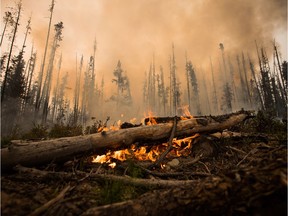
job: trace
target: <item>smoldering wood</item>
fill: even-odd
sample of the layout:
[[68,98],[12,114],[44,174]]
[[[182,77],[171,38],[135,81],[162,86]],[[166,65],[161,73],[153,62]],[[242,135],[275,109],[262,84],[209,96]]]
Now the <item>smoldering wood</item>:
[[[104,132],[82,136],[68,137],[51,140],[47,140],[35,142],[19,141],[13,141],[9,147],[1,149],[1,155],[2,161],[1,165],[2,171],[9,171],[13,167],[18,164],[29,167],[47,164],[52,162],[64,162],[79,156],[88,156],[97,154],[101,154],[110,150],[117,150],[127,148],[133,144],[139,142],[144,142],[147,144],[152,145],[159,141],[167,142],[174,124],[169,122],[167,123],[159,124],[148,126],[143,126]],[[194,119],[182,120],[178,122],[175,133],[175,137],[188,136],[198,133],[212,133],[219,132],[243,121],[250,116],[250,112],[238,112],[231,115],[229,118],[222,122],[217,122],[209,123],[207,119],[203,118],[199,119],[195,118]]]

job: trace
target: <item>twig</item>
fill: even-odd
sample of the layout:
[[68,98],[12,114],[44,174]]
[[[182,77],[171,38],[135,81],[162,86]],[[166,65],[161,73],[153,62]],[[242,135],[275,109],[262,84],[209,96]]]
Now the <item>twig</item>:
[[93,172],[93,170],[92,168],[89,174],[85,174],[87,175],[77,181],[80,182],[81,182],[88,178]]
[[230,146],[228,146],[228,148],[240,153],[245,154],[246,156],[247,152],[244,151],[234,147]]
[[67,191],[71,190],[75,187],[74,186],[72,187],[69,185],[67,186],[54,198],[50,200],[40,207],[33,211],[30,215],[31,216],[35,216],[40,215],[51,206],[58,202],[59,201],[63,198],[64,198],[65,195]]
[[238,166],[249,156],[254,153],[258,151],[256,148],[254,149],[253,149],[247,154],[245,156],[242,160],[238,162],[236,166]]
[[[109,174],[102,174],[90,173],[92,174],[87,174],[89,175],[89,179],[92,179],[100,181],[107,180],[116,181],[120,181],[124,184],[132,185],[137,186],[147,187],[162,188],[166,188],[182,186],[187,186],[192,184],[196,182],[196,180],[170,180],[148,179],[134,178],[127,176],[117,176]],[[44,171],[33,168],[28,168],[20,166],[17,166],[17,170],[20,172],[30,174],[32,178],[36,178],[34,177],[46,179],[47,177],[60,178],[70,180],[76,180],[72,178],[74,177],[75,179],[75,175],[71,173],[62,172],[58,172]],[[76,176],[82,176],[86,179],[87,173],[82,171],[78,171]],[[195,174],[196,175],[206,175],[202,173],[191,173],[191,175]]]
[[200,156],[196,156],[193,160],[183,164],[183,166],[189,166],[194,164],[198,162],[201,158],[202,154]]
[[152,166],[152,168],[154,167],[158,167],[159,165],[170,151],[171,151],[173,147],[172,143],[173,145],[173,139],[175,135],[177,123],[177,116],[175,116],[174,119],[173,126],[170,136],[168,143],[168,148],[162,153],[158,159]]
[[201,161],[198,162],[203,165],[204,165],[204,166],[209,174],[211,174],[210,170],[209,169],[206,164]]
[[173,177],[177,176],[175,177],[184,176],[208,176],[210,175],[210,171],[208,175],[208,173],[198,172],[176,172],[164,173],[152,171],[141,166],[137,165],[135,165],[147,173],[154,176],[161,177]]

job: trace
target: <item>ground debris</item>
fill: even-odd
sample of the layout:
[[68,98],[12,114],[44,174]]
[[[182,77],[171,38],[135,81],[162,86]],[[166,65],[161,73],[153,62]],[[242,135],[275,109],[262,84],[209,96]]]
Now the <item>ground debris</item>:
[[[287,145],[275,138],[266,136],[268,141],[249,136],[248,138],[238,139],[213,139],[209,141],[217,151],[217,154],[204,154],[200,151],[195,155],[191,154],[175,158],[167,158],[163,159],[161,166],[150,169],[152,162],[140,161],[133,159],[121,162],[116,160],[117,166],[113,169],[106,164],[96,164],[85,158],[75,160],[63,165],[53,164],[35,169],[18,166],[14,172],[2,175],[1,199],[2,215],[27,215],[40,211],[42,215],[111,215],[185,215],[189,214],[198,215],[287,215]],[[177,166],[163,166],[173,160],[177,160]]]

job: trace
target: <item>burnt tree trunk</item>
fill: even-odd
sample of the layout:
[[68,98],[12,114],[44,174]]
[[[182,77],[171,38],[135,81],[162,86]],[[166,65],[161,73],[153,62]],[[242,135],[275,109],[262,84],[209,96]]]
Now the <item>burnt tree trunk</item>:
[[[117,150],[127,148],[132,144],[137,143],[143,143],[152,145],[159,141],[166,142],[169,138],[174,123],[171,122],[153,125],[137,127],[104,132],[82,136],[68,137],[50,140],[35,142],[13,141],[9,147],[1,149],[1,167],[3,172],[9,170],[15,165],[20,164],[24,166],[34,166],[53,162],[61,162],[72,159],[78,156],[100,154],[108,150]],[[198,133],[213,133],[227,129],[243,121],[249,116],[249,112],[240,112],[242,113],[231,114],[229,117],[222,121],[215,121],[208,118],[197,118],[179,121],[176,128],[175,137],[188,136]]]

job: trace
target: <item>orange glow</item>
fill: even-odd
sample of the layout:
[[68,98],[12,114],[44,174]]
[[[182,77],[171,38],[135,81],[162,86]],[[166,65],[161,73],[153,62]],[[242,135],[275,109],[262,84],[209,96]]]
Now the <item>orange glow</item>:
[[112,168],[112,169],[116,167],[116,163],[114,161],[112,164],[111,162],[108,166]]
[[[130,149],[118,150],[119,151],[109,152],[105,155],[99,155],[93,158],[92,162],[95,163],[108,163],[111,168],[113,168],[117,165],[114,161],[112,166],[111,159],[116,159],[120,161],[124,161],[130,158],[134,158],[134,159],[142,161],[149,160],[153,162],[155,162],[161,154],[165,151],[167,147],[167,143],[163,143],[163,144],[156,146],[154,146],[150,147],[150,150],[146,150],[149,148],[146,146],[141,146],[140,148],[136,148],[136,146],[132,145]],[[171,151],[168,155],[168,157],[174,157],[187,156],[191,151],[192,143],[193,139],[201,135],[197,134],[193,135],[193,136],[177,140],[178,139],[173,139],[173,142],[172,142],[174,150]],[[160,166],[163,167],[165,166]]]
[[190,112],[189,109],[189,105],[184,105],[186,106],[183,106],[180,108],[182,112],[182,114],[183,116],[179,117],[182,119],[180,120],[185,120],[193,118],[193,117]]
[[148,111],[148,116],[145,112],[144,114],[145,118],[149,118],[149,121],[145,124],[148,125],[156,125],[157,123],[154,117],[155,116],[153,112],[152,111]]

